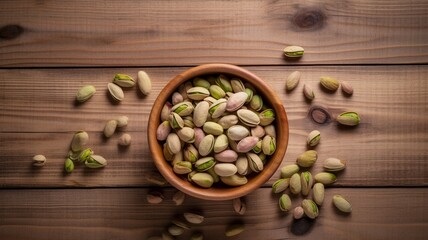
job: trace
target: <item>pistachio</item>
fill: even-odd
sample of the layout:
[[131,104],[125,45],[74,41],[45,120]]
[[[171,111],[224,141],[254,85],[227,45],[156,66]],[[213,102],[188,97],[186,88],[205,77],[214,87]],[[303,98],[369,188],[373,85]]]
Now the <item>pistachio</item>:
[[244,124],[247,126],[251,127],[255,127],[256,126],[260,123],[260,119],[258,115],[255,113],[249,110],[245,109],[241,109],[237,111],[237,113],[238,119]]
[[325,185],[331,184],[335,182],[336,182],[336,176],[334,174],[325,172],[323,172],[316,174],[314,177],[315,181],[321,183]]
[[76,95],[76,101],[80,102],[84,102],[86,101],[93,96],[96,92],[96,88],[94,86],[90,85],[86,85],[86,86],[81,87],[78,91]]
[[244,230],[245,229],[243,224],[234,224],[232,225],[231,225],[226,228],[225,235],[226,237],[230,237],[235,236],[243,232]]
[[169,161],[173,160],[174,154],[172,153],[171,152],[168,147],[166,143],[163,146],[163,155],[165,158],[165,160]]
[[220,177],[221,181],[225,184],[231,186],[238,186],[245,185],[248,181],[248,179],[244,176],[239,175],[235,174],[234,175],[226,177]]
[[250,137],[246,137],[239,141],[237,145],[237,151],[241,153],[246,153],[253,149],[257,144],[259,142],[259,138],[258,137],[248,136]]
[[137,78],[138,85],[139,89],[144,95],[148,95],[150,92],[152,88],[152,85],[151,80],[147,73],[143,71],[138,71]]
[[287,78],[286,83],[286,89],[287,91],[291,91],[296,88],[299,83],[301,76],[301,72],[297,71],[293,71]]
[[318,218],[319,212],[317,205],[312,200],[308,199],[304,199],[302,202],[302,207],[304,211],[305,215],[312,219]]
[[259,140],[255,146],[254,146],[252,150],[253,150],[253,152],[258,154],[262,152],[262,140]]
[[179,191],[177,191],[177,193],[176,191],[172,197],[173,202],[174,201],[176,206],[182,205],[185,199],[185,194],[183,192]]
[[218,124],[214,122],[209,121],[205,123],[204,122],[203,128],[204,132],[208,134],[217,135],[221,135],[223,132],[223,128]]
[[259,114],[260,121],[260,125],[262,126],[266,126],[271,124],[275,119],[275,112],[271,109],[266,109]]
[[191,116],[187,116],[183,118],[184,126],[184,127],[195,128],[195,126],[193,122],[193,118]]
[[312,101],[315,97],[314,91],[313,90],[308,84],[304,84],[303,91],[303,93],[307,100]]
[[214,166],[214,171],[217,175],[221,177],[225,177],[233,175],[237,173],[237,168],[234,164],[230,163],[219,163]]
[[89,139],[89,135],[84,131],[79,131],[74,134],[71,144],[71,149],[73,152],[77,152],[83,150],[84,146],[88,143]]
[[290,179],[290,185],[289,183],[290,189],[290,191],[294,194],[299,194],[301,191],[301,182],[300,177],[298,173],[296,173],[292,175]]
[[187,94],[188,98],[192,99],[193,100],[202,100],[206,97],[210,95],[210,93],[208,89],[201,87],[193,87],[188,90],[187,89]]
[[222,162],[226,162],[228,163],[237,161],[238,155],[235,151],[231,150],[225,150],[223,151],[215,154],[214,157],[217,161]]
[[201,156],[206,156],[211,153],[214,147],[214,136],[210,134],[208,135],[206,135],[201,141],[199,145],[198,151]]
[[319,143],[320,139],[320,132],[318,130],[315,130],[311,131],[308,135],[307,140],[307,144],[312,147],[317,145]]
[[263,105],[263,101],[261,97],[261,96],[256,94],[255,96],[254,94],[250,102],[250,106],[253,110],[258,111],[260,111],[262,109]]
[[248,97],[247,93],[243,92],[238,92],[233,94],[232,94],[227,101],[227,104],[226,109],[228,112],[232,112],[236,111],[242,107],[245,103]]
[[224,134],[220,134],[216,139],[214,145],[214,152],[217,153],[221,152],[227,149],[228,145],[229,145],[228,142],[227,136]]
[[64,163],[64,168],[67,173],[71,173],[74,169],[74,165],[73,161],[69,158],[67,158]]
[[131,76],[124,74],[116,74],[113,79],[113,83],[121,87],[127,88],[134,87],[135,85],[135,81]]
[[195,162],[195,166],[197,170],[202,172],[205,171],[206,171],[211,168],[216,164],[216,162],[213,157],[203,157],[205,158],[201,158]]
[[353,89],[352,85],[348,82],[346,81],[341,81],[341,88],[344,93],[348,95],[352,95],[353,93]]
[[155,171],[148,173],[145,178],[148,182],[155,184],[159,186],[163,186],[167,185],[167,181],[166,180],[159,172]]
[[183,214],[184,218],[190,223],[195,224],[201,224],[204,220],[204,216],[203,216],[199,214],[190,212],[187,212]]
[[190,223],[185,220],[184,216],[182,217],[175,217],[171,222],[175,225],[184,229],[190,229]]
[[237,198],[233,199],[232,203],[234,211],[240,215],[244,215],[244,214],[246,211],[246,203],[244,198]]
[[127,116],[121,116],[116,119],[117,123],[117,127],[123,127],[127,126],[129,119]]
[[184,101],[184,99],[182,95],[178,92],[174,92],[172,95],[171,100],[172,98],[172,104],[175,105],[179,103]]
[[334,204],[336,208],[345,213],[349,213],[352,212],[352,207],[350,203],[344,197],[340,195],[334,195],[333,198],[333,204]]
[[287,165],[281,168],[281,177],[284,178],[290,178],[291,176],[299,171],[299,166],[295,164],[290,164],[292,165]]
[[190,162],[186,161],[177,161],[173,166],[173,171],[177,174],[186,174],[191,172],[192,170],[192,164]]
[[192,83],[190,82],[184,82],[186,83],[182,84],[178,87],[178,91],[183,97],[183,99],[190,99],[190,98],[187,93],[187,91],[193,87]]
[[216,85],[212,85],[209,87],[209,91],[212,97],[214,97],[216,99],[224,98],[226,94],[222,88],[220,86]]
[[172,165],[174,165],[176,163],[184,161],[184,155],[182,150],[180,150],[180,151],[173,155],[172,161]]
[[114,133],[116,129],[117,125],[117,121],[115,120],[110,120],[105,124],[104,131],[104,136],[107,138],[111,137]]
[[341,171],[341,170],[345,169],[346,165],[346,161],[335,158],[328,158],[324,161],[323,165],[324,169],[328,171],[333,171],[333,172],[337,171]]
[[279,193],[284,191],[288,188],[290,181],[290,179],[288,178],[281,178],[283,179],[279,179],[273,183],[272,188],[272,192],[275,193]]
[[263,163],[259,156],[253,153],[246,153],[247,158],[248,162],[248,164],[250,168],[253,172],[258,172],[262,171],[264,167],[263,164]]
[[170,102],[166,102],[163,107],[161,111],[161,121],[165,121],[168,120],[170,115],[172,106]]
[[231,78],[231,86],[234,93],[243,92],[245,91],[245,87],[242,81],[241,80],[237,78],[233,78],[232,80]]
[[195,134],[194,129],[188,127],[184,127],[176,131],[177,134],[179,138],[183,141],[187,143],[193,143],[195,140]]
[[248,161],[246,157],[240,156],[235,163],[235,164],[237,168],[237,172],[241,175],[245,176],[246,175],[250,172],[250,167],[249,169]]
[[108,90],[112,98],[117,101],[122,101],[124,98],[124,93],[122,89],[122,88],[117,85],[113,83],[108,83],[107,88],[108,86]]
[[220,176],[219,176],[215,173],[214,168],[211,168],[206,171],[206,172],[212,176],[213,177],[213,181],[215,182],[219,182],[220,180]]
[[265,155],[271,155],[275,152],[276,148],[276,139],[268,135],[267,135],[263,138],[262,143],[262,150]]
[[89,148],[88,148],[84,150],[80,152],[80,153],[77,160],[78,162],[83,163],[89,160],[89,158],[95,153]]
[[193,232],[190,237],[190,240],[203,240],[204,238],[203,234],[200,232]]
[[310,167],[316,162],[317,158],[317,152],[314,150],[310,150],[305,152],[298,157],[296,161],[299,166],[304,167]]
[[359,115],[355,112],[346,112],[339,114],[339,115],[336,120],[338,122],[343,125],[350,126],[355,126],[359,124],[360,123],[360,119]]
[[259,125],[255,126],[257,127],[251,128],[251,136],[252,136],[256,137],[261,138],[265,135],[265,131],[263,127]]
[[231,126],[227,131],[227,137],[231,139],[232,140],[237,141],[242,139],[248,136],[249,135],[249,131],[246,127],[239,125],[233,125],[235,126]]
[[324,200],[324,190],[325,192],[324,185],[321,183],[315,183],[313,187],[313,199],[318,206],[321,206]]
[[300,176],[301,178],[301,191],[302,195],[307,196],[309,193],[311,189],[314,182],[313,179],[312,175],[310,172],[306,171],[307,172],[302,172]]
[[237,142],[233,140],[232,141],[229,137],[228,139],[229,143],[230,150],[231,149],[237,152]]
[[205,98],[202,100],[206,102],[210,105],[216,101],[218,100],[213,97],[209,96]]
[[264,127],[265,134],[270,136],[274,138],[276,138],[276,133],[275,126],[273,125],[269,125]]
[[202,78],[198,77],[194,78],[192,82],[195,87],[202,87],[204,88],[209,89],[210,85],[212,84],[208,83],[210,82]]
[[192,163],[196,162],[199,157],[199,154],[197,149],[191,144],[187,144],[183,150],[184,160]]
[[182,117],[190,115],[193,112],[194,108],[191,102],[185,101],[178,103],[171,108],[171,111],[176,113],[180,116]]
[[78,161],[79,156],[81,152],[82,151],[74,152],[71,150],[69,150],[68,157],[69,158],[73,161]]
[[46,161],[46,157],[43,155],[35,155],[33,158],[33,166],[41,167],[45,165]]
[[202,101],[198,103],[194,109],[193,120],[194,124],[198,127],[202,127],[203,125],[207,120],[207,119],[209,112],[209,103],[205,101]]
[[184,229],[183,228],[176,225],[172,225],[168,227],[168,231],[170,235],[171,234],[173,236],[179,236],[183,234],[184,233]]
[[237,124],[238,122],[238,117],[235,115],[226,115],[219,119],[219,121],[217,123],[221,125],[223,128],[224,129],[228,129],[233,126]]
[[185,127],[184,126],[184,122],[183,120],[177,113],[173,112],[169,115],[168,121],[169,119],[170,125],[173,129],[177,129]]
[[304,49],[302,47],[298,46],[286,46],[283,51],[285,56],[288,57],[292,58],[297,57],[302,57],[304,53]]
[[254,91],[250,88],[245,88],[245,92],[247,95],[248,96],[246,100],[246,103],[250,103],[253,97],[254,93]]
[[339,87],[339,81],[331,77],[325,76],[326,77],[321,77],[320,80],[321,85],[328,90],[332,91],[336,91]]
[[206,173],[195,173],[190,179],[198,185],[204,188],[208,188],[211,187],[214,182],[214,180],[212,176],[210,174]]
[[279,199],[279,206],[281,210],[282,211],[286,211],[290,210],[291,206],[291,201],[290,197],[286,194],[282,194],[282,195]]
[[225,92],[232,92],[233,90],[229,80],[228,79],[225,75],[221,74],[220,74],[215,81],[216,84],[221,87],[224,91]]
[[121,135],[118,140],[118,144],[121,146],[129,146],[131,143],[131,138],[130,134],[126,133],[125,133]]
[[168,148],[171,152],[173,154],[174,154],[178,153],[181,149],[181,145],[180,140],[177,134],[173,133],[169,133],[171,134],[168,134],[166,141]]
[[212,118],[217,118],[221,116],[226,110],[227,99],[221,98],[213,102],[209,108],[209,114],[210,114]]
[[171,130],[170,124],[169,121],[163,121],[158,127],[156,132],[157,140],[162,141],[166,140],[167,137]]
[[194,128],[195,134],[195,141],[194,143],[195,147],[199,149],[200,143],[205,136],[205,135],[204,131],[200,128]]
[[295,208],[293,212],[293,215],[294,219],[299,219],[303,217],[304,213],[304,211],[302,207],[299,206]]
[[107,165],[107,161],[102,156],[96,155],[91,155],[85,163],[86,167],[91,168],[98,168],[105,167]]

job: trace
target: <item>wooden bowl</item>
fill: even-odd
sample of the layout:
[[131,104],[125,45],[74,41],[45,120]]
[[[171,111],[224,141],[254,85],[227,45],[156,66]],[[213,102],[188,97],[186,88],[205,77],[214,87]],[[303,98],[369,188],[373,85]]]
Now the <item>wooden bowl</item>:
[[[151,111],[147,130],[150,150],[156,167],[169,183],[183,192],[194,197],[209,200],[227,200],[237,198],[248,194],[258,188],[270,179],[280,165],[287,149],[289,133],[288,122],[284,108],[281,101],[276,94],[267,83],[249,71],[234,65],[222,64],[207,64],[192,68],[180,74],[173,79],[164,87],[155,101]],[[207,189],[197,186],[188,181],[187,176],[180,176],[174,173],[172,167],[169,162],[164,159],[162,145],[157,141],[156,134],[156,130],[160,123],[160,117],[161,111],[165,103],[178,88],[181,84],[198,76],[221,73],[238,77],[245,83],[245,81],[251,83],[257,91],[263,98],[264,102],[271,106],[274,110],[276,114],[275,124],[277,137],[277,147],[275,152],[272,156],[268,156],[268,160],[262,171],[257,174],[251,175],[248,179],[248,183],[242,186],[236,187],[228,187],[224,186],[216,187],[216,183],[212,187]]]

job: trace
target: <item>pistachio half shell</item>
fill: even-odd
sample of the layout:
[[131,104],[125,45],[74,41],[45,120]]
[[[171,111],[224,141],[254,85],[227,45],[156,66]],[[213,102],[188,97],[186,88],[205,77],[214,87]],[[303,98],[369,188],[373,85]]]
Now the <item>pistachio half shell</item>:
[[286,46],[283,51],[285,56],[288,57],[292,58],[297,57],[302,57],[304,53],[304,49],[302,47],[298,46]]
[[227,99],[221,98],[213,102],[209,108],[209,114],[210,114],[212,118],[217,118],[221,116],[226,110]]
[[230,82],[226,76],[222,74],[220,74],[215,81],[215,83],[219,86],[226,92],[232,92],[233,90]]
[[192,162],[192,163],[197,161],[199,157],[199,154],[197,149],[191,144],[187,144],[183,150],[183,152],[184,160],[187,161]]
[[79,131],[74,134],[71,144],[71,150],[75,152],[83,150],[84,146],[88,143],[89,139],[89,136],[87,132],[83,131]]
[[320,139],[321,135],[320,137],[320,132],[318,130],[315,130],[311,131],[308,135],[307,140],[307,144],[312,147],[315,146],[319,143]]
[[170,122],[170,126],[174,129],[179,129],[184,127],[184,122],[182,118],[177,113],[173,112],[170,113],[168,120]]
[[266,126],[271,124],[275,119],[275,111],[274,113],[273,109],[266,109],[259,114],[260,121],[260,125],[262,126]]
[[283,211],[289,211],[291,207],[291,201],[290,197],[286,194],[282,194],[282,195],[279,199],[279,206],[282,212]]
[[113,99],[117,101],[122,101],[124,98],[124,93],[122,89],[122,88],[117,85],[113,83],[108,83],[107,88],[108,86],[108,90]]
[[263,107],[263,101],[261,97],[261,96],[256,94],[255,96],[254,94],[250,102],[250,106],[253,110],[258,111],[260,111]]
[[216,162],[213,157],[203,157],[205,158],[201,158],[195,162],[195,166],[197,170],[202,172],[205,171],[206,171],[211,168],[216,164]]
[[311,189],[314,182],[313,179],[312,175],[310,172],[306,171],[307,172],[302,172],[300,176],[301,178],[301,191],[302,195],[307,196],[309,193]]
[[276,139],[268,135],[264,137],[262,141],[262,150],[265,155],[271,155],[275,152],[276,148]]
[[284,191],[288,188],[290,180],[289,178],[281,178],[274,182],[272,186],[272,192],[275,193],[279,193]]
[[117,84],[118,86],[126,88],[130,88],[135,86],[135,81],[131,76],[124,74],[116,74],[113,79],[113,83]]
[[359,124],[361,120],[360,119],[359,115],[355,112],[346,112],[339,114],[339,115],[336,120],[336,121],[343,125],[350,126],[355,126]]

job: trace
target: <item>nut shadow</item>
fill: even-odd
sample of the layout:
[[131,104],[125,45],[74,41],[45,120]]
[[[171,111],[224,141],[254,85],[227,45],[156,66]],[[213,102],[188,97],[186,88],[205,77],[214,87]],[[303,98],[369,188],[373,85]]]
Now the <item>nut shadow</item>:
[[315,220],[305,217],[304,217],[300,219],[294,219],[292,223],[289,231],[295,235],[304,235],[310,232],[315,224]]

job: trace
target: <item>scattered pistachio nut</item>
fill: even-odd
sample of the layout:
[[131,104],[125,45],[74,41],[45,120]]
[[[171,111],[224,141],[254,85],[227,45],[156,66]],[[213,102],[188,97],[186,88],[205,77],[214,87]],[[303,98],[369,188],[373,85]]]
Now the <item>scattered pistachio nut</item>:
[[87,85],[82,87],[78,90],[78,91],[76,95],[76,100],[81,103],[86,101],[93,96],[96,92],[96,88],[92,85]]
[[234,211],[240,215],[244,215],[244,214],[246,211],[246,203],[244,199],[245,198],[236,198],[234,199],[233,199],[232,203]]
[[313,187],[313,199],[315,203],[319,206],[321,206],[324,200],[325,189],[323,184],[321,183],[315,183]]
[[307,144],[312,147],[316,146],[319,143],[320,139],[321,135],[320,137],[320,132],[318,130],[315,130],[311,131],[308,135],[307,140]]
[[74,165],[73,161],[69,158],[68,157],[65,161],[64,166],[64,168],[67,173],[71,173],[74,169]]
[[281,168],[281,178],[289,178],[294,174],[298,172],[299,172],[300,169],[298,165],[296,164],[290,164],[292,165],[287,165]]
[[358,113],[354,112],[346,112],[339,114],[337,118],[336,119],[337,122],[343,125],[350,126],[355,126],[359,124],[360,122],[361,121],[359,116]]
[[167,181],[166,180],[160,173],[156,171],[157,172],[151,172],[147,174],[145,179],[151,183],[155,184],[159,186],[163,186],[167,185]]
[[46,157],[43,155],[35,155],[33,158],[33,166],[41,167],[45,165],[46,161]]
[[231,225],[226,228],[225,235],[226,237],[230,237],[235,236],[243,232],[245,228],[244,224],[240,224],[235,224]]
[[131,76],[124,74],[116,74],[113,79],[113,83],[121,87],[128,88],[134,87],[135,85],[135,81]]
[[185,199],[185,194],[183,192],[179,191],[177,191],[172,197],[172,199],[174,202],[176,206],[182,205]]
[[335,172],[336,171],[340,171],[344,169],[345,169],[346,165],[346,161],[345,160],[341,160],[336,158],[328,158],[324,161],[323,166],[326,171],[331,171]]
[[183,214],[184,218],[190,223],[195,224],[201,224],[204,220],[204,216],[201,215],[196,213],[191,212],[187,212]]
[[279,193],[284,191],[288,188],[290,183],[290,179],[288,178],[281,178],[274,182],[272,186],[272,192],[275,193]]
[[304,215],[304,211],[302,207],[298,206],[299,207],[295,207],[293,211],[293,217],[296,219],[301,219]]
[[353,89],[352,85],[348,82],[346,81],[341,81],[341,88],[344,93],[348,95],[352,95],[353,93]]
[[289,211],[291,207],[291,201],[290,197],[286,194],[282,194],[282,195],[279,199],[279,206],[282,212],[283,211]]
[[300,177],[298,173],[296,173],[291,176],[289,185],[291,193],[295,194],[299,194],[301,191],[301,181]]
[[151,191],[147,193],[146,198],[147,202],[151,204],[158,204],[162,202],[164,198],[163,194],[161,192],[155,191]]
[[[88,148],[84,150],[80,152],[80,153],[77,159],[78,162],[83,163],[89,160],[90,158],[94,153],[92,149]],[[72,160],[71,157],[70,159]]]
[[321,85],[328,90],[332,91],[336,91],[339,87],[340,84],[339,81],[334,78],[326,76],[322,77],[321,76],[320,81]]
[[115,120],[110,120],[106,122],[104,129],[104,135],[106,138],[110,138],[114,133],[116,130],[117,125],[117,121]]
[[189,222],[188,222],[183,218],[185,217],[177,217],[173,219],[172,222],[174,224],[177,226],[178,226],[184,229],[190,229],[190,225]]
[[108,83],[107,88],[108,86],[108,90],[112,98],[116,101],[122,101],[124,98],[124,93],[122,89],[122,88],[117,85],[113,83]]
[[99,155],[91,155],[85,163],[86,167],[91,168],[99,168],[104,167],[108,164],[107,163],[106,159]]
[[127,133],[125,133],[121,135],[118,140],[118,144],[121,146],[129,146],[131,143],[131,135]]
[[350,203],[344,197],[340,195],[334,195],[333,198],[333,204],[334,204],[336,208],[345,213],[349,213],[352,212],[352,207]]
[[304,49],[302,47],[298,46],[286,46],[283,51],[285,56],[288,57],[292,58],[297,57],[302,57],[304,53]]
[[121,116],[116,119],[117,123],[117,127],[124,127],[128,125],[129,118],[126,116]]
[[148,74],[144,71],[138,71],[137,78],[138,85],[139,89],[144,95],[148,95],[151,91],[152,87],[152,83],[150,78]]
[[332,173],[324,172],[323,172],[316,174],[314,177],[315,181],[321,183],[325,185],[331,184],[335,182],[336,182],[336,176]]
[[88,142],[89,140],[89,136],[87,132],[83,131],[79,131],[74,134],[71,144],[71,149],[73,152],[77,152],[82,151],[85,146]]
[[314,219],[318,217],[319,213],[318,207],[317,207],[316,203],[309,199],[304,199],[302,202],[302,207],[304,211],[305,215],[312,219]]
[[315,94],[313,90],[308,84],[304,84],[303,91],[303,93],[307,100],[311,101],[315,98]]
[[286,82],[286,89],[287,91],[291,91],[296,88],[299,83],[301,76],[301,72],[299,71],[294,71],[287,77]]
[[183,234],[184,233],[184,229],[183,228],[176,225],[172,225],[168,227],[168,232],[173,236],[179,236]]
[[297,164],[302,167],[310,167],[316,162],[317,158],[317,152],[314,150],[308,150],[299,156],[296,161]]
[[302,195],[307,196],[309,193],[311,189],[314,182],[313,179],[312,174],[308,171],[304,172],[302,172],[300,176],[301,178],[301,191]]

